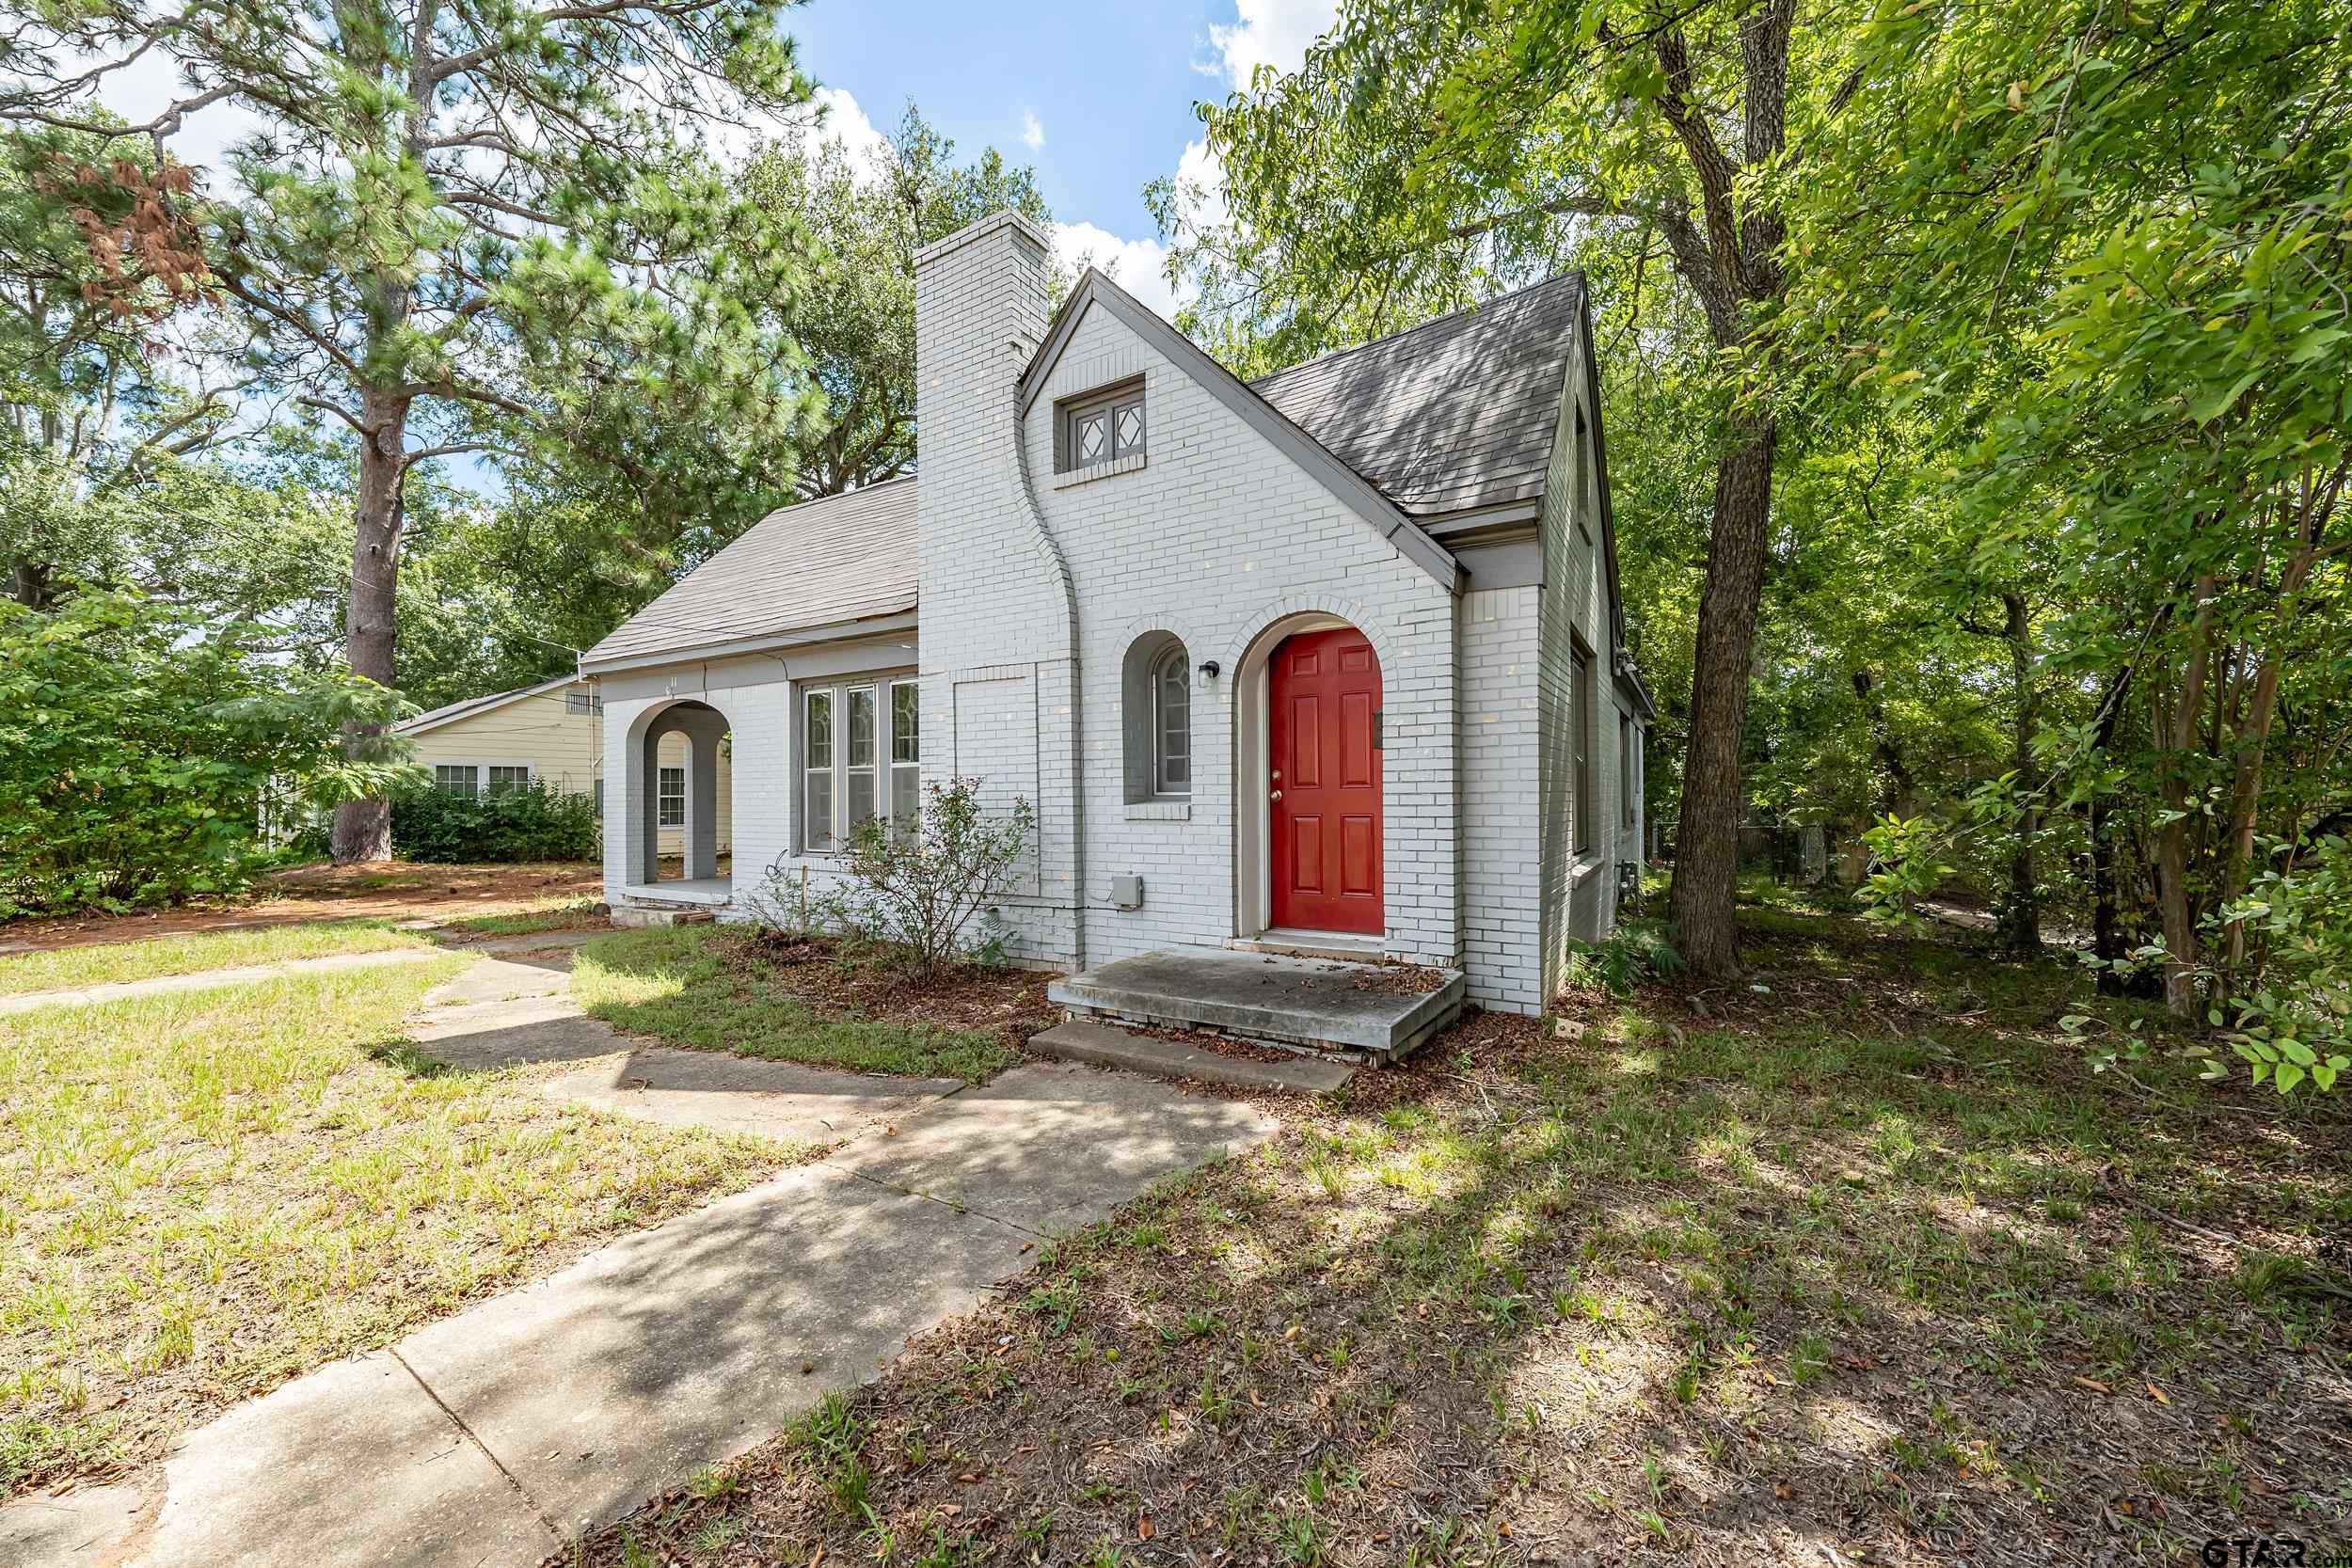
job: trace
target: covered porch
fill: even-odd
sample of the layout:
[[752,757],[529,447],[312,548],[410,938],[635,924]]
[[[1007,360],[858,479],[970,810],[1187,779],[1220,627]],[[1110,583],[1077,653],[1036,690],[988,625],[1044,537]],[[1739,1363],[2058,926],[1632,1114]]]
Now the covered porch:
[[[734,895],[731,857],[721,847],[723,753],[730,739],[731,724],[726,715],[706,702],[689,699],[672,702],[639,718],[629,729],[625,787],[630,792],[625,872],[617,889],[619,900],[644,909],[716,912],[731,904]],[[675,854],[663,857],[663,839],[675,841]],[[673,765],[664,765],[665,741]]]

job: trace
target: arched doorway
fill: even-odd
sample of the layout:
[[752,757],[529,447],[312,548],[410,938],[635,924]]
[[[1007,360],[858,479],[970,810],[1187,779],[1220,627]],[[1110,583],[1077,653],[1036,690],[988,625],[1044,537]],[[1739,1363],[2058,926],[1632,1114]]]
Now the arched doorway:
[[631,884],[707,902],[724,903],[731,895],[731,880],[722,861],[723,788],[726,770],[723,762],[732,728],[723,713],[705,703],[685,699],[661,707],[643,720],[635,740],[635,838],[630,850]]
[[1328,613],[1305,612],[1279,619],[1253,639],[1237,673],[1236,820],[1240,904],[1237,924],[1241,936],[1309,934],[1377,945],[1386,933],[1384,800],[1381,662],[1372,640],[1359,628]]
[[1368,638],[1351,626],[1294,633],[1274,649],[1269,660],[1268,744],[1269,914],[1271,928],[1377,936],[1385,931],[1382,866],[1381,676],[1376,655]]

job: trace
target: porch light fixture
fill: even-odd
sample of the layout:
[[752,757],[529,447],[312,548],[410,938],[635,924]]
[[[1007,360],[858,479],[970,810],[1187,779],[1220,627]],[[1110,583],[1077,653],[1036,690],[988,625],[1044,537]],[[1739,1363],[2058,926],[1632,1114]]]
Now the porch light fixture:
[[1199,667],[1200,672],[1203,678],[1209,680],[1214,680],[1219,675],[1220,666],[1216,660],[1208,660],[1201,663]]

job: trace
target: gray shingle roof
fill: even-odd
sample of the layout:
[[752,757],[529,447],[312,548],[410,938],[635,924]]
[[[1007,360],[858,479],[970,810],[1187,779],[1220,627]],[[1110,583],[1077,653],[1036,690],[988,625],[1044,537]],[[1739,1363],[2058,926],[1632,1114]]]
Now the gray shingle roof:
[[[1406,513],[1418,518],[1541,497],[1564,386],[1565,361],[1583,309],[1582,278],[1571,273],[1358,348],[1332,353],[1250,384],[1252,390]],[[780,634],[913,611],[917,600],[916,479],[910,477],[778,510],[587,651],[582,666],[693,652]]]
[[678,654],[784,633],[912,611],[917,597],[915,481],[909,477],[775,511],[626,622],[582,657],[583,667],[650,655]]
[[1583,308],[1581,275],[1568,274],[1358,348],[1335,352],[1251,383],[1250,388],[1409,514],[1423,516],[1541,497],[1564,387],[1565,360]]

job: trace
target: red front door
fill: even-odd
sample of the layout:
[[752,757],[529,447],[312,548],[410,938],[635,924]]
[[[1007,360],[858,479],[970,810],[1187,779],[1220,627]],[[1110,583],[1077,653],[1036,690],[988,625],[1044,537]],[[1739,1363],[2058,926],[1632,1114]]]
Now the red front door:
[[1294,635],[1277,647],[1271,662],[1269,717],[1272,923],[1275,927],[1373,934],[1384,933],[1382,883],[1381,674],[1369,639],[1351,627]]

